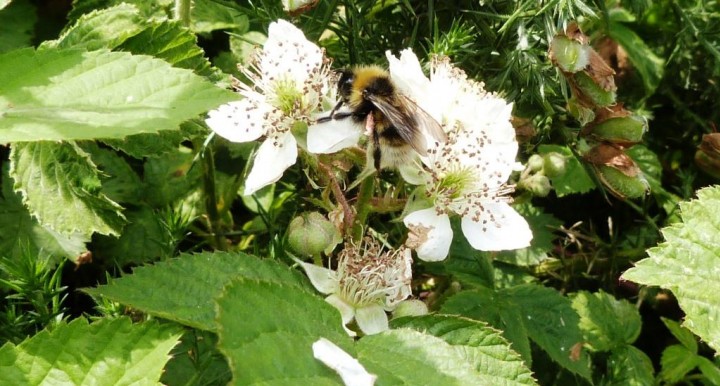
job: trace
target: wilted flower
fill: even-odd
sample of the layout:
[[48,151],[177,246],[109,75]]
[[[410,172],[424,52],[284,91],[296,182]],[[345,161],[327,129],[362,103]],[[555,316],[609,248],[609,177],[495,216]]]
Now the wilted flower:
[[320,48],[306,39],[301,31],[287,21],[281,20],[270,24],[268,38],[262,49],[251,60],[248,67],[242,70],[250,84],[238,83],[238,91],[245,99],[223,105],[209,113],[206,122],[214,132],[233,142],[247,142],[265,138],[256,154],[253,166],[245,182],[245,195],[251,194],[263,187],[279,180],[286,169],[295,163],[298,155],[297,142],[291,131],[299,124],[306,125],[314,121],[314,115],[321,110],[327,94],[331,88],[328,62]]
[[[412,276],[411,264],[412,260],[410,250],[406,248],[395,250],[387,250],[372,238],[366,237],[358,246],[348,242],[339,254],[337,271],[298,261],[306,272],[314,287],[320,292],[329,295],[325,300],[340,311],[344,325],[355,319],[359,328],[366,334],[374,334],[389,329],[386,311],[392,311],[403,300],[412,294],[410,284]],[[351,335],[355,334],[348,330]]]
[[408,245],[416,250],[420,259],[437,262],[446,258],[452,241],[450,215],[460,215],[462,232],[475,249],[491,251],[528,247],[532,234],[526,221],[509,205],[514,188],[505,183],[516,166],[515,158],[519,147],[510,121],[512,106],[499,96],[486,92],[481,84],[468,79],[462,71],[451,66],[447,60],[437,60],[432,63],[430,80],[424,76],[416,56],[409,50],[403,50],[400,59],[388,55],[393,80],[424,109],[441,123],[449,139],[444,143],[429,141],[428,157],[423,157],[424,168],[418,169],[417,179],[422,182],[430,208],[414,211],[404,218],[404,222],[410,230]]

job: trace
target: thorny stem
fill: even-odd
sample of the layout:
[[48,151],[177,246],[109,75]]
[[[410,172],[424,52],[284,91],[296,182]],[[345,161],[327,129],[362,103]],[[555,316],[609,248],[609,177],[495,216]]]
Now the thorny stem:
[[344,214],[343,219],[343,235],[350,231],[353,225],[355,218],[353,210],[348,203],[337,180],[330,167],[322,163],[319,163],[319,167],[327,176],[329,180],[331,189],[338,203],[342,208]]
[[364,179],[361,183],[356,204],[356,210],[357,214],[355,218],[355,223],[353,229],[353,240],[358,242],[362,239],[368,216],[371,210],[370,202],[373,196],[375,185],[375,177],[369,176]]
[[186,27],[190,27],[190,12],[191,8],[192,0],[175,0],[174,13],[174,18],[182,23]]
[[216,189],[215,184],[215,171],[214,156],[212,148],[208,144],[205,148],[202,154],[203,164],[203,178],[205,198],[205,203],[208,219],[209,226],[214,240],[215,248],[222,250],[227,250],[228,246],[225,238],[220,229],[220,218],[217,205]]

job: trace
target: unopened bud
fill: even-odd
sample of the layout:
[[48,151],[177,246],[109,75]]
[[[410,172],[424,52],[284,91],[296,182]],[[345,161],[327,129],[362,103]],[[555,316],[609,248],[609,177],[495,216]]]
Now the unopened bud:
[[518,187],[522,188],[532,193],[534,196],[543,197],[547,196],[552,189],[549,178],[542,174],[534,174],[518,182]]
[[319,0],[282,0],[283,10],[292,16],[296,16],[301,14],[313,8],[318,4]]
[[553,38],[550,47],[549,56],[554,65],[558,66],[563,72],[572,73],[578,72],[588,66],[589,62],[589,51],[592,49],[587,45],[582,43],[565,35],[558,35]]
[[599,144],[590,150],[584,157],[595,169],[600,180],[613,195],[621,199],[634,198],[640,197],[648,191],[649,185],[637,164],[621,148],[608,144]]
[[543,156],[544,161],[543,164],[543,171],[546,176],[550,178],[555,178],[563,175],[566,171],[567,160],[562,154],[555,152],[550,152]]
[[615,89],[613,88],[608,89],[597,83],[587,71],[582,71],[574,74],[570,79],[571,86],[576,96],[581,104],[591,107],[602,107],[611,105],[615,103],[616,97]]
[[288,246],[294,252],[302,256],[319,256],[322,252],[329,254],[342,239],[340,233],[333,223],[317,212],[312,212],[308,213],[304,213],[292,220],[288,227]]
[[537,154],[533,154],[528,160],[527,165],[526,167],[532,172],[537,172],[541,170],[542,170],[544,162],[543,157]]
[[426,304],[420,300],[416,299],[409,299],[403,301],[399,303],[395,309],[392,314],[393,319],[402,317],[407,316],[421,316],[430,313]]
[[720,159],[720,133],[712,133],[703,135],[701,144],[699,147],[699,149],[711,158]]
[[600,166],[596,168],[599,178],[612,194],[620,199],[635,198],[641,197],[646,194],[649,188],[649,185],[647,181],[641,173],[634,176],[628,176],[620,170],[610,166]]
[[608,108],[598,110],[595,120],[584,128],[582,134],[585,135],[591,135],[597,139],[615,144],[624,147],[628,147],[640,142],[648,127],[646,119],[625,109],[619,104]]

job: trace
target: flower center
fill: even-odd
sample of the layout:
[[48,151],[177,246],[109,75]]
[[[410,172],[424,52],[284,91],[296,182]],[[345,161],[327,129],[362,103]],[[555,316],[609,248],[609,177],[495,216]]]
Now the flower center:
[[273,85],[274,96],[271,97],[269,102],[275,107],[279,109],[284,115],[291,116],[294,111],[301,109],[303,98],[303,93],[298,88],[295,81],[291,79],[282,79],[274,81]]
[[476,178],[475,174],[470,168],[464,167],[458,167],[448,171],[445,174],[438,178],[435,184],[435,191],[439,194],[451,200],[455,200],[461,198],[465,192],[471,187],[473,182]]
[[356,307],[361,307],[372,304],[379,304],[387,307],[392,306],[410,295],[409,283],[411,279],[411,271],[404,256],[405,250],[386,251],[376,242],[366,238],[359,247],[347,243],[339,257],[337,273],[339,278],[340,296],[347,302]]

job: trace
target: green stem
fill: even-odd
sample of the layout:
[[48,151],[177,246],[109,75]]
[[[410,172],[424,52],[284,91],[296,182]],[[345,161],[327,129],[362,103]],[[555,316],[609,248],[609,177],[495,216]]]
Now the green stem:
[[355,218],[355,223],[353,229],[353,240],[360,241],[363,237],[366,226],[367,218],[371,210],[372,206],[370,201],[372,200],[374,192],[375,176],[369,176],[363,180],[360,186],[356,206],[356,210],[357,214]]
[[174,18],[182,23],[186,27],[190,27],[190,19],[191,21],[190,15],[192,0],[175,0],[174,14]]
[[208,145],[205,149],[202,156],[203,160],[203,178],[205,198],[205,203],[209,225],[213,238],[216,249],[223,250],[227,250],[228,246],[225,238],[220,229],[220,217],[217,206],[217,202],[215,180],[215,173],[214,156],[212,148]]

